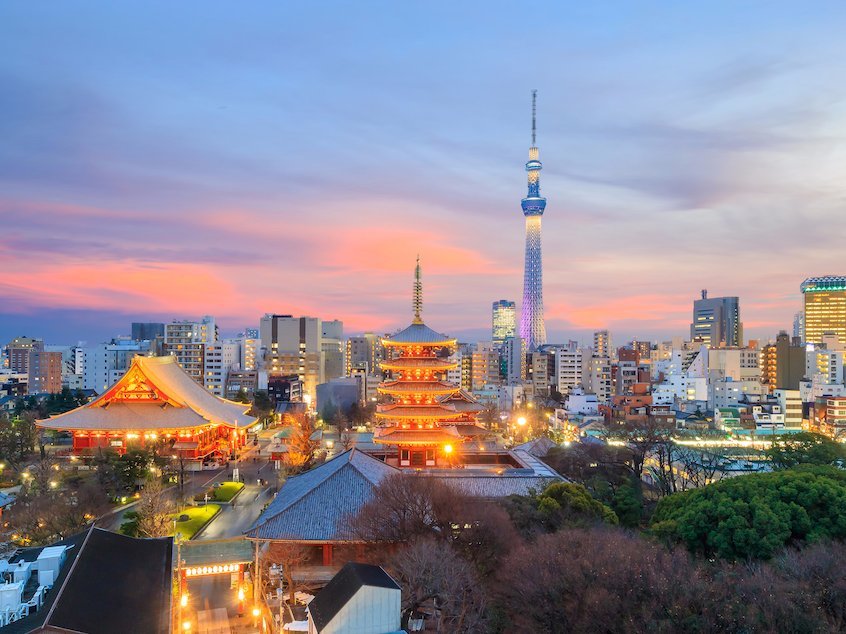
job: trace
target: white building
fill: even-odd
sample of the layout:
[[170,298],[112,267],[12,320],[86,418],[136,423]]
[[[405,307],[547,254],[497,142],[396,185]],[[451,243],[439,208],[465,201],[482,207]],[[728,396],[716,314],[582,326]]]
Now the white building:
[[308,605],[308,634],[389,634],[401,631],[401,588],[381,567],[369,564],[350,562],[343,567]]
[[236,339],[223,342],[217,342],[206,344],[205,346],[203,375],[206,389],[217,396],[224,397],[226,384],[230,370],[239,368],[241,356],[241,345]]

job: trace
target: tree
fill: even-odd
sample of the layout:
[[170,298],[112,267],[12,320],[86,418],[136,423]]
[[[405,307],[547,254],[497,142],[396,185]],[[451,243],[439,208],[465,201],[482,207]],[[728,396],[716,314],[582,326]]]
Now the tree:
[[272,419],[275,406],[272,400],[266,391],[262,390],[257,390],[253,396],[253,405],[250,411],[251,415],[256,417],[263,421],[267,422]]
[[828,465],[840,462],[846,458],[846,449],[843,444],[817,433],[807,432],[802,432],[792,435],[783,435],[774,439],[770,448],[766,450],[766,454],[776,468],[785,469],[801,464]]
[[234,397],[233,400],[236,402],[247,404],[250,403],[249,393],[242,387]]
[[569,529],[541,536],[535,541],[517,547],[502,564],[492,594],[509,632],[543,632],[551,634],[606,632],[663,632],[686,631],[692,617],[698,614],[697,598],[701,588],[700,573],[684,551],[671,551],[620,529]]
[[768,559],[784,546],[827,538],[846,538],[846,474],[832,467],[808,468],[747,475],[723,480],[715,484],[666,497],[659,502],[652,520],[652,532],[670,542],[682,542],[692,552],[711,557],[716,556],[732,560],[749,558]]
[[321,444],[317,441],[312,439],[315,429],[313,423],[307,415],[299,414],[292,417],[292,430],[290,435],[287,439],[288,452],[287,456],[290,465],[294,471],[303,471],[311,467],[315,457],[315,451]]
[[548,485],[546,489],[538,494],[527,496],[510,496],[503,501],[504,506],[515,525],[525,534],[534,534],[557,531],[564,527],[597,525],[601,523],[618,524],[619,520],[613,510],[593,498],[583,486],[570,483],[557,482]]
[[448,539],[451,533],[454,515],[457,509],[468,502],[468,498],[449,487],[440,480],[424,475],[397,473],[384,478],[376,488],[372,499],[360,509],[357,515],[350,519],[352,529],[355,534],[366,541],[384,541],[398,543],[408,542],[417,537],[438,537]]
[[407,630],[411,616],[422,608],[429,608],[434,614],[434,631],[455,634],[485,632],[487,619],[485,595],[471,566],[460,558],[447,544],[429,538],[416,541],[396,555],[388,566],[389,571],[402,588],[402,627]]
[[152,538],[169,536],[173,530],[173,522],[174,504],[169,498],[163,484],[159,478],[155,478],[148,481],[135,508],[136,518],[136,528],[138,536]]
[[38,432],[35,426],[36,414],[35,410],[24,410],[20,415],[12,420],[4,414],[0,414],[0,456],[14,468],[18,468],[18,466],[34,453]]
[[449,544],[483,576],[489,575],[496,567],[501,557],[507,554],[519,537],[507,513],[495,502],[465,495],[439,479],[430,476],[399,473],[386,478],[375,488],[373,498],[354,516],[350,518],[350,527],[355,535],[368,542],[410,543],[422,539],[435,539]]
[[[271,564],[278,564],[282,569],[282,573],[289,596],[287,606],[291,620],[296,620],[291,609],[295,602],[295,592],[303,587],[296,574],[297,570],[309,560],[309,548],[295,543],[271,542],[267,547],[262,560],[262,570]],[[269,575],[265,573],[262,578],[268,579]]]

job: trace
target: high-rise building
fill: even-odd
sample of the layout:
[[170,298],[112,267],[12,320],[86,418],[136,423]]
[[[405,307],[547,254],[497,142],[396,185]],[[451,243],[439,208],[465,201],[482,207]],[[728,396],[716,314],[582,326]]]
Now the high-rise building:
[[175,321],[165,326],[164,343],[163,351],[165,355],[171,355],[175,356],[180,366],[199,384],[205,386],[204,371],[205,349],[207,344],[218,342],[218,330],[213,316],[205,316],[199,321]]
[[78,346],[75,350],[75,373],[80,375],[82,387],[93,390],[101,395],[110,386],[117,382],[129,368],[134,357],[138,355],[144,355],[148,353],[150,344],[123,337],[114,339],[110,342],[91,346]]
[[493,302],[492,307],[492,341],[497,348],[502,345],[506,338],[515,336],[517,331],[516,322],[516,309],[515,302],[503,299]]
[[297,376],[302,384],[303,393],[309,395],[312,399],[316,399],[316,385],[343,375],[344,368],[343,343],[343,326],[341,321],[326,321],[313,317],[294,317],[290,315],[267,314],[261,319],[260,326],[261,342],[265,352],[265,368],[269,376]]
[[811,343],[821,343],[824,334],[829,333],[835,334],[841,343],[846,343],[846,276],[825,276],[808,278],[801,285],[801,290],[804,296],[804,341]]
[[46,351],[40,342],[35,344],[29,353],[28,368],[28,392],[32,394],[57,393],[62,390],[62,380],[63,360],[62,353],[57,351]]
[[240,344],[236,339],[223,342],[219,341],[205,344],[204,357],[204,384],[207,389],[214,394],[221,397],[225,396],[226,384],[230,370],[240,366],[241,350]]
[[739,347],[743,345],[743,337],[742,324],[740,320],[739,297],[726,297],[708,298],[707,290],[703,290],[700,299],[694,301],[693,310],[693,319],[690,330],[691,339],[712,347]]
[[611,336],[608,330],[595,331],[593,337],[593,355],[599,357],[606,357],[610,359],[613,348]]
[[20,374],[24,374],[28,373],[30,351],[36,346],[43,343],[41,340],[28,337],[15,337],[6,347],[6,357],[3,364],[13,373]]
[[500,356],[498,351],[494,350],[492,342],[478,342],[472,354],[471,361],[471,385],[473,391],[478,391],[490,386],[496,386],[501,382],[500,377]]
[[762,376],[762,382],[766,384],[769,390],[781,389],[794,390],[798,389],[800,381],[804,378],[807,370],[806,363],[806,350],[804,346],[800,345],[797,339],[792,340],[786,332],[782,331],[777,335],[775,344],[770,344],[764,347],[761,358]]
[[805,316],[804,311],[799,311],[794,314],[793,327],[793,336],[803,343],[806,341],[805,336]]
[[502,355],[505,361],[506,369],[505,377],[509,385],[519,384],[526,380],[527,376],[527,364],[525,342],[519,337],[511,337],[506,339],[503,344],[502,351]]
[[529,161],[525,164],[528,175],[528,196],[523,198],[521,204],[526,223],[524,279],[519,337],[525,342],[527,351],[534,351],[540,346],[546,343],[546,332],[543,305],[541,221],[546,205],[546,199],[540,195],[539,175],[542,168],[536,143],[536,91],[532,92],[532,144],[529,150]]
[[148,340],[152,341],[159,337],[164,337],[165,324],[152,322],[132,322],[131,327],[131,338],[137,341]]
[[556,366],[555,370],[557,389],[563,395],[568,395],[575,387],[585,388],[585,370],[589,368],[589,362],[591,354],[589,349],[579,348],[577,341],[570,341],[567,345],[555,346]]
[[353,376],[353,370],[365,370],[366,374],[373,376],[380,375],[379,365],[385,358],[385,349],[381,342],[381,337],[373,333],[365,333],[360,336],[354,336],[347,339],[346,344],[346,376]]

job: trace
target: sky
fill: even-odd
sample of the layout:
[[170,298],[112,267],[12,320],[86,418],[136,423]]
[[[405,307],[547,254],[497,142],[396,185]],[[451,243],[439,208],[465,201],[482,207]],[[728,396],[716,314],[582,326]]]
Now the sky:
[[0,3],[0,341],[21,335],[44,337],[49,343],[98,342],[129,331],[130,322],[216,317],[224,333],[257,326],[261,314],[273,312],[344,320],[346,333],[391,331],[410,322],[414,256],[422,257],[426,323],[465,340],[489,338],[491,301],[521,298],[525,228],[519,201],[525,194],[531,89],[537,89],[542,194],[549,200],[543,220],[544,298],[549,341],[588,340],[593,329],[609,328],[617,343],[633,337],[659,340],[688,333],[693,300],[706,288],[711,296],[738,295],[746,336],[766,338],[791,327],[806,276],[844,273],[846,126],[846,4],[838,2],[581,3],[419,2],[306,3],[252,2],[38,3],[12,0]]

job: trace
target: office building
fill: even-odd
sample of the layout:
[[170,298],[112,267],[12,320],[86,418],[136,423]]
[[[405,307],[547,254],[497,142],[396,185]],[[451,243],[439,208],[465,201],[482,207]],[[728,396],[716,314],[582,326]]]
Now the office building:
[[378,366],[385,358],[385,349],[381,342],[382,337],[372,333],[366,333],[348,338],[346,342],[346,375],[353,376],[353,370],[364,370],[366,374],[373,376],[382,376]]
[[507,338],[516,336],[517,329],[516,316],[516,307],[515,302],[507,300],[499,300],[492,303],[492,341],[495,347],[501,347]]
[[138,341],[147,340],[152,341],[159,337],[164,337],[165,325],[164,323],[145,322],[133,322],[131,325],[131,339]]
[[163,351],[165,355],[175,356],[179,365],[199,384],[205,386],[204,370],[206,345],[218,342],[218,330],[213,317],[205,316],[199,321],[176,321],[165,325],[165,329]]
[[700,299],[694,301],[693,312],[693,319],[690,329],[691,339],[695,342],[700,342],[710,347],[739,347],[743,345],[743,336],[738,297],[724,297],[708,298],[707,290],[703,290]]
[[28,369],[28,392],[32,394],[57,393],[62,390],[63,360],[62,352],[56,351],[46,351],[41,343],[36,343],[29,352]]
[[29,367],[29,355],[34,346],[44,344],[41,340],[28,337],[16,337],[7,344],[4,362],[4,366],[9,369],[11,373],[22,374],[27,374]]
[[808,343],[820,343],[826,333],[834,333],[840,342],[846,344],[846,276],[825,276],[807,278],[800,287],[804,297],[804,341]]
[[297,376],[301,382],[304,393],[316,400],[316,385],[344,375],[344,365],[343,324],[339,321],[326,321],[313,317],[294,317],[290,315],[268,314],[261,318],[260,329],[261,341],[265,356],[265,368],[270,376]]

